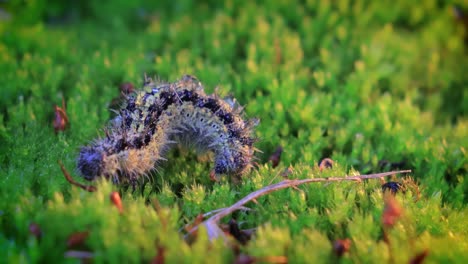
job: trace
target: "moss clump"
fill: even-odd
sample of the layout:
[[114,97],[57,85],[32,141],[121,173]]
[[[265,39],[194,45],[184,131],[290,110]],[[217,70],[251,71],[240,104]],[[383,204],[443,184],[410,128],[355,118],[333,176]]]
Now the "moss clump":
[[[340,260],[344,262],[405,262],[428,249],[427,261],[464,263],[468,258],[468,235],[465,227],[468,197],[467,166],[468,104],[468,64],[465,25],[452,15],[452,8],[461,3],[429,1],[415,5],[402,0],[388,2],[348,1],[328,2],[274,1],[268,4],[211,1],[203,4],[184,1],[173,3],[149,3],[145,1],[81,2],[71,6],[58,1],[10,1],[1,8],[0,20],[0,240],[6,262],[63,262],[65,253],[73,249],[91,253],[96,261],[146,262],[161,254],[169,262],[204,262],[208,259],[231,263],[239,255],[220,241],[210,244],[205,233],[200,231],[194,244],[184,242],[180,229],[199,214],[227,206],[251,192],[281,179],[283,170],[291,165],[294,171],[289,178],[305,178],[382,171],[398,167],[412,170],[416,184],[395,196],[404,214],[390,230],[383,229],[381,221],[384,203],[380,182],[318,184],[280,191],[258,199],[251,212],[238,212],[232,216],[242,228],[259,228],[255,237],[239,250],[242,254],[260,259],[271,256],[286,256],[292,263],[307,260],[334,262],[333,240],[349,238],[352,245]],[[118,87],[126,81],[141,86],[143,72],[173,81],[183,74],[193,74],[203,81],[210,93],[219,84],[221,94],[232,93],[246,108],[247,116],[261,119],[256,135],[261,139],[256,146],[264,152],[260,157],[260,166],[239,185],[232,185],[226,180],[216,184],[209,180],[209,164],[199,160],[193,153],[171,152],[169,161],[151,183],[134,192],[121,188],[125,213],[120,215],[109,199],[109,194],[118,187],[99,181],[97,193],[87,193],[70,186],[61,175],[57,160],[62,160],[67,168],[74,168],[79,147],[98,135],[110,116],[108,106],[119,93]],[[71,128],[55,136],[53,127],[54,105],[60,105],[64,97]],[[267,161],[279,144],[284,148],[279,167],[273,169]],[[67,246],[67,239],[78,232],[89,232],[88,237],[76,248]],[[331,170],[320,171],[315,164],[327,156],[336,162]],[[34,234],[34,224],[39,227],[41,235]],[[154,210],[155,199],[162,209]]]

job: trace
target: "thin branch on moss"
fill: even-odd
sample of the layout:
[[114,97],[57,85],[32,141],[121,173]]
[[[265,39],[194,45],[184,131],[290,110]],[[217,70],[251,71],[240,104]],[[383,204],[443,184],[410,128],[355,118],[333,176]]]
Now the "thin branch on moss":
[[[220,212],[228,208],[220,208],[203,214],[203,215],[204,218],[209,216]],[[247,207],[241,206],[237,209],[239,210],[246,211],[253,211],[252,209]]]
[[62,162],[59,159],[58,163],[60,166],[62,171],[65,178],[69,183],[78,187],[89,192],[94,192],[98,189],[94,186],[90,185],[86,185],[76,182],[71,176],[65,168]]
[[[285,180],[275,184],[269,185],[263,188],[253,192],[243,198],[234,204],[221,210],[200,224],[205,226],[207,230],[209,238],[212,240],[218,237],[222,237],[225,238],[223,231],[219,228],[218,223],[220,219],[234,212],[243,208],[245,204],[267,194],[286,188],[299,186],[299,185],[317,182],[330,182],[353,181],[358,181],[360,182],[365,179],[372,179],[386,177],[398,174],[411,172],[411,170],[403,170],[399,171],[394,171],[382,173],[364,175],[345,177],[338,177],[318,178],[298,180],[299,179],[289,180]],[[200,225],[193,227],[186,236],[186,238],[196,231]]]

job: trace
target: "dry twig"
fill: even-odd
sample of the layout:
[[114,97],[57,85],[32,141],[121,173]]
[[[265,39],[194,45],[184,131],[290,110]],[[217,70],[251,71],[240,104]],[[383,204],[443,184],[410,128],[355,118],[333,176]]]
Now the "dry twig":
[[[211,240],[221,237],[225,238],[224,233],[218,225],[219,220],[228,215],[244,207],[245,204],[267,194],[286,188],[299,186],[299,185],[317,182],[330,182],[353,181],[358,181],[360,182],[365,179],[372,179],[386,177],[398,174],[411,172],[411,170],[403,170],[399,171],[394,171],[382,173],[364,175],[347,177],[339,177],[317,178],[298,180],[285,180],[278,183],[267,186],[251,193],[232,205],[219,211],[200,224],[204,225],[207,230],[208,235]],[[190,230],[186,237],[189,237],[193,233],[197,231],[200,225],[197,225]]]

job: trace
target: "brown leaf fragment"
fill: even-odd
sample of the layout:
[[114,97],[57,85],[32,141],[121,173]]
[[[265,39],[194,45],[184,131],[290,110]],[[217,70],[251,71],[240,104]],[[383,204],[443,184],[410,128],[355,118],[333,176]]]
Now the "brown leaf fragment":
[[280,161],[282,152],[283,152],[283,148],[280,146],[278,146],[274,153],[269,157],[269,161],[271,161],[273,169],[274,167],[275,169],[278,165]]
[[425,250],[421,252],[412,258],[409,262],[411,264],[420,264],[424,263],[424,261],[429,254],[429,250],[427,249],[425,249]]
[[89,231],[86,231],[82,232],[77,232],[70,235],[67,240],[67,248],[70,249],[78,247],[83,245],[85,240],[87,239],[89,235]]
[[338,239],[334,241],[333,246],[333,250],[334,254],[340,257],[345,253],[348,252],[351,246],[351,240],[347,238],[348,239]]
[[31,234],[37,239],[38,239],[42,236],[42,232],[38,224],[33,222],[29,226],[29,230],[30,234]]
[[53,124],[54,130],[56,134],[60,131],[63,131],[68,128],[69,124],[69,120],[65,109],[65,103],[63,99],[62,100],[62,107],[55,105],[54,110],[55,117],[54,118]]
[[120,214],[124,213],[123,212],[123,207],[122,203],[121,198],[118,192],[114,191],[110,194],[110,198],[112,202],[118,209]]

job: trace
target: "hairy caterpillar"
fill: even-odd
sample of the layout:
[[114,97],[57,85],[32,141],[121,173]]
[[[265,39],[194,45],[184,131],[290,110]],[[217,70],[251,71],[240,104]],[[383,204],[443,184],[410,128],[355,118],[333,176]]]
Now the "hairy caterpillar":
[[252,161],[256,148],[254,148],[253,128],[257,123],[255,119],[244,121],[242,117],[243,108],[232,99],[221,99],[216,94],[212,95],[205,94],[202,84],[193,76],[186,75],[174,83],[156,83],[146,77],[143,90],[135,92],[128,97],[118,116],[112,120],[110,125],[106,132],[106,137],[95,141],[90,145],[81,148],[77,162],[77,167],[81,175],[89,181],[101,176],[112,179],[116,183],[126,182],[134,185],[142,175],[146,175],[155,169],[158,162],[165,160],[164,155],[175,142],[193,148],[199,152],[212,151],[214,155],[214,171],[216,176],[226,174],[239,177],[252,167]]

